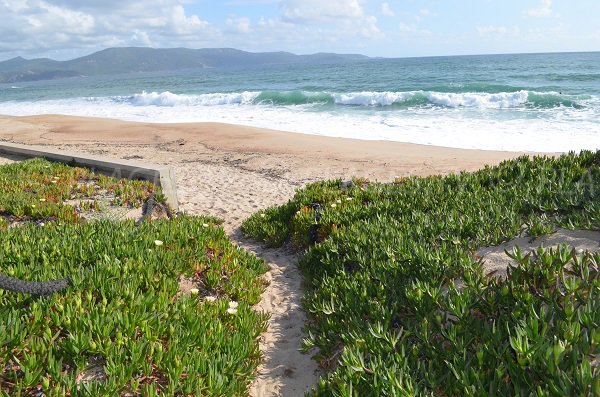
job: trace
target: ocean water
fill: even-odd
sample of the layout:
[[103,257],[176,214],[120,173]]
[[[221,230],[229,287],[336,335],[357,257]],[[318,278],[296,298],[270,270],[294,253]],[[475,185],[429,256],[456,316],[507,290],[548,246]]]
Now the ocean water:
[[203,121],[224,122],[313,134],[371,140],[386,140],[461,148],[563,152],[573,150],[600,149],[600,52],[585,53],[530,54],[384,59],[373,59],[340,64],[271,66],[252,69],[243,68],[213,69],[78,78],[0,85],[0,114],[13,115],[59,114],[105,117],[134,121],[157,122],[184,122]]

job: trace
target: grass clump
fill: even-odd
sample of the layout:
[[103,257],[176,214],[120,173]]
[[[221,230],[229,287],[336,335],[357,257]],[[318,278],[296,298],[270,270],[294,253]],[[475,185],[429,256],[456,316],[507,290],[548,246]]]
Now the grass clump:
[[[51,214],[61,220],[41,226],[33,221],[0,230],[0,273],[26,280],[41,281],[68,277],[72,285],[66,290],[43,298],[0,290],[0,396],[26,396],[43,395],[62,396],[245,395],[260,359],[257,338],[266,327],[266,316],[253,310],[251,306],[258,302],[263,287],[260,275],[267,270],[264,262],[234,245],[213,218],[182,215],[170,220],[147,221],[137,225],[131,220],[122,221],[104,220],[82,223],[75,218],[62,218],[60,199],[71,193],[82,172],[39,161],[10,166],[11,172],[22,172],[21,178],[12,178],[19,188],[10,185],[10,173],[0,166],[1,183],[9,188],[0,194],[7,216],[15,208],[6,197],[16,197],[29,173],[33,175],[26,195],[20,196],[25,203],[35,202],[41,194],[58,197]],[[145,184],[107,180],[106,188],[120,186],[133,197],[144,197],[149,190]],[[180,285],[183,277],[196,287],[184,293]],[[63,185],[51,182],[57,174],[66,181]],[[132,203],[138,198],[121,200]],[[47,215],[30,213],[30,217]],[[89,180],[97,176],[85,174]]]
[[307,250],[300,264],[309,285],[304,304],[310,319],[304,348],[318,347],[320,365],[330,370],[312,394],[322,396],[498,395],[529,396],[600,395],[598,360],[600,353],[600,254],[578,254],[565,247],[528,254],[512,252],[516,264],[504,279],[486,275],[475,252],[480,247],[499,244],[525,232],[533,237],[553,230],[555,226],[600,230],[600,153],[583,152],[555,158],[523,157],[475,172],[442,177],[406,178],[387,185],[356,180],[353,187],[341,189],[340,180],[313,184],[300,191],[285,205],[254,214],[242,227],[246,234],[276,246],[288,240]]

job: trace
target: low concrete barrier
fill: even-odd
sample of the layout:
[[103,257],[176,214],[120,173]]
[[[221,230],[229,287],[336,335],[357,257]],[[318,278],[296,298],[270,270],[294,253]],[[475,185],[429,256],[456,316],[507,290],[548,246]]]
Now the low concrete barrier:
[[4,153],[28,158],[35,157],[41,157],[51,161],[66,163],[71,165],[89,168],[94,172],[98,172],[119,178],[136,179],[149,181],[160,187],[163,193],[166,197],[168,203],[174,210],[178,210],[178,203],[174,171],[171,167],[158,165],[145,164],[132,161],[116,159],[110,159],[91,155],[62,151],[39,146],[25,145],[13,143],[0,142],[0,153]]

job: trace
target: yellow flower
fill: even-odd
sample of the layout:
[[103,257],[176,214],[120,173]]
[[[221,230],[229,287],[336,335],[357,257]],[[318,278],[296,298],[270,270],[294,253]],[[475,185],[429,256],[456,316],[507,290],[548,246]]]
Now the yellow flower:
[[44,202],[47,200],[44,198],[40,198],[39,200],[40,202]]

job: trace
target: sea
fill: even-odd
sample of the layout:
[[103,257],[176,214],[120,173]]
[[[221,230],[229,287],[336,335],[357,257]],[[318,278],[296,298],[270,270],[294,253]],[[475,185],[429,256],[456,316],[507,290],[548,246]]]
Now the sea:
[[200,122],[221,122],[268,128],[292,132],[367,140],[382,140],[460,148],[512,151],[559,152],[600,149],[600,52],[403,58],[376,58],[332,64],[275,65],[252,68],[239,65],[226,68],[84,77],[22,83],[0,84],[0,115],[18,115],[60,114],[99,117],[156,123]]

